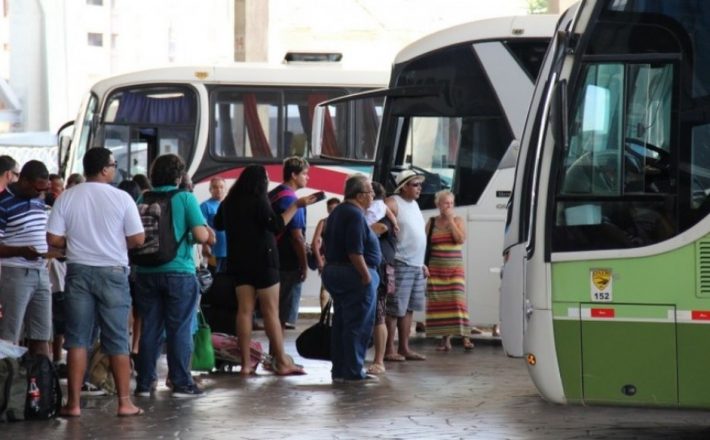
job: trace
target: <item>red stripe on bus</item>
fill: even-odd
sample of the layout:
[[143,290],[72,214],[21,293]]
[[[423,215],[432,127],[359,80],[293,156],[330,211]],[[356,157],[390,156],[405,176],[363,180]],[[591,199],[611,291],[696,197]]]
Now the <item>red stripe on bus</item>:
[[612,308],[592,308],[591,311],[591,316],[595,318],[614,318],[615,314],[615,310]]
[[[316,166],[312,166],[309,170],[309,180],[307,187],[309,188],[337,194],[343,194],[344,185],[349,173],[337,171]],[[265,166],[270,182],[283,182],[282,164],[273,164]],[[213,177],[221,177],[225,179],[237,179],[244,168],[240,167],[221,172],[213,176],[209,176],[201,181],[208,182]]]
[[691,312],[691,319],[694,320],[706,320],[710,321],[710,311],[695,311],[695,310]]

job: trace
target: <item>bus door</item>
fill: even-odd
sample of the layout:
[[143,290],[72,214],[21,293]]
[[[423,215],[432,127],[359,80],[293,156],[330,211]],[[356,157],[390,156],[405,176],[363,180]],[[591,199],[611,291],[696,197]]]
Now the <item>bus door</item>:
[[153,86],[147,87],[118,89],[109,95],[104,106],[94,144],[111,150],[117,163],[116,183],[138,174],[148,174],[150,164],[154,158],[162,154],[172,153],[181,156],[188,164],[192,157],[194,149],[197,118],[197,96],[194,90],[185,86]]

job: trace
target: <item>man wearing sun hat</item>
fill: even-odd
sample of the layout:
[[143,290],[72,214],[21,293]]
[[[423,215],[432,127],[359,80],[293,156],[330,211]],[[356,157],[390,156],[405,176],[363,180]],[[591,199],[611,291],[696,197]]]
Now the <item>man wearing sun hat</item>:
[[[395,194],[386,200],[387,205],[397,218],[400,230],[397,234],[397,248],[395,256],[395,294],[387,297],[386,320],[388,331],[385,361],[426,360],[424,356],[409,349],[409,335],[414,311],[424,311],[425,303],[426,277],[428,277],[428,270],[424,263],[427,239],[425,229],[425,221],[416,200],[419,198],[424,180],[423,176],[410,169],[406,169],[397,174],[395,181],[396,185]],[[395,327],[399,334],[397,351],[394,346],[394,335]]]

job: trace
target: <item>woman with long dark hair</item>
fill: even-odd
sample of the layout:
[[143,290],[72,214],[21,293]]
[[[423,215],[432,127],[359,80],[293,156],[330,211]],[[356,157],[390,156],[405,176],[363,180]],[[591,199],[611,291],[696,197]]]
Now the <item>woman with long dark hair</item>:
[[252,315],[258,298],[264,321],[264,325],[274,359],[272,367],[276,375],[305,374],[303,368],[295,364],[292,358],[285,353],[279,315],[279,261],[276,237],[285,227],[300,207],[304,207],[317,201],[314,196],[301,197],[281,215],[274,214],[267,196],[268,176],[263,166],[251,165],[245,168],[221,204],[215,217],[215,225],[217,229],[226,231],[227,247],[227,263],[226,272],[232,276],[235,284],[238,304],[237,321],[237,331],[242,357],[241,375],[246,376],[254,374],[250,367],[250,342],[252,326]]

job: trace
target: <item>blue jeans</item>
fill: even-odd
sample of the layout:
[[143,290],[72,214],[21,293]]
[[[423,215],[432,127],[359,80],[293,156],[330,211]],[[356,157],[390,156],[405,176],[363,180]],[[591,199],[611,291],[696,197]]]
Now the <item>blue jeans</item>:
[[327,264],[322,274],[323,283],[333,299],[334,313],[332,324],[331,343],[332,377],[336,379],[360,379],[366,377],[363,368],[369,340],[372,334],[374,324],[376,305],[376,289],[379,283],[379,275],[374,268],[369,269],[371,281],[367,286],[362,284],[359,275],[353,266],[347,265],[339,266]]
[[137,274],[135,306],[142,321],[142,329],[136,366],[137,376],[137,389],[148,390],[157,379],[156,364],[161,352],[162,339],[165,332],[167,347],[168,376],[174,387],[185,387],[193,384],[190,372],[190,362],[193,350],[193,342],[191,324],[199,293],[199,286],[194,274],[172,272],[156,274]]
[[301,290],[302,284],[300,271],[280,271],[279,314],[280,320],[282,324],[287,322],[295,325],[298,317],[301,294]]
[[66,328],[64,348],[83,348],[90,349],[96,337],[95,323],[98,319],[102,351],[108,355],[121,355],[129,353],[128,329],[128,318],[131,302],[128,279],[128,267],[117,266],[111,267],[95,267],[70,262],[67,266],[65,293]]

